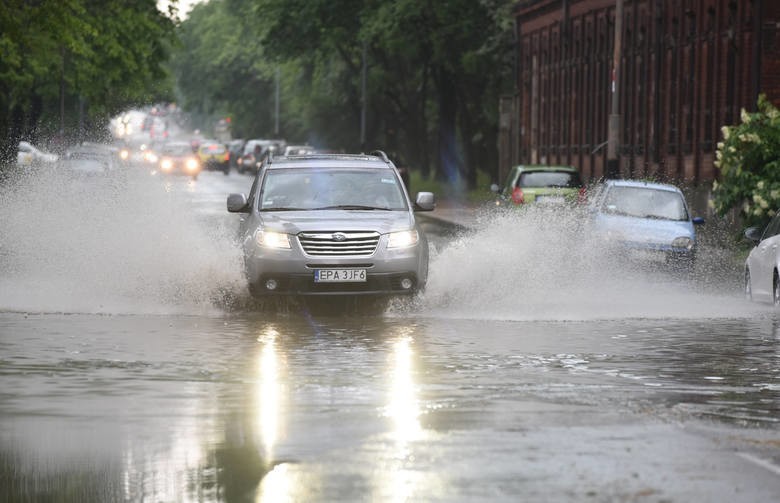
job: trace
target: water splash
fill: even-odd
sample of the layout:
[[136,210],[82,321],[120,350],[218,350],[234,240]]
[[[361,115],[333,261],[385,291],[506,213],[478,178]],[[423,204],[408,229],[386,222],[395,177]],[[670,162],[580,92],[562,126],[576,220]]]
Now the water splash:
[[741,298],[738,285],[732,284],[734,263],[707,263],[702,252],[694,279],[684,277],[664,264],[652,265],[624,257],[605,243],[589,235],[580,215],[541,207],[526,208],[522,211],[491,211],[480,214],[476,231],[463,234],[432,257],[426,292],[410,307],[395,306],[389,313],[411,309],[427,316],[495,320],[577,320],[643,318],[738,318],[767,312],[768,307],[749,303]]
[[205,225],[182,196],[140,170],[119,171],[103,176],[77,177],[49,166],[17,173],[0,188],[0,309],[45,312],[140,313],[202,312],[215,309],[242,289],[240,253],[224,228]]

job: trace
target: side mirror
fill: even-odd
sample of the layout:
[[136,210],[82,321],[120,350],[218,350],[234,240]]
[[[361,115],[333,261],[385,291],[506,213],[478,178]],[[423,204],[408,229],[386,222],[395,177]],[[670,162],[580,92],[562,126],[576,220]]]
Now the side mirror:
[[760,243],[762,235],[762,230],[757,227],[751,227],[746,229],[744,234],[745,238],[754,243],[755,244]]
[[704,225],[705,223],[705,222],[704,218],[700,217],[695,217],[692,219],[692,223],[695,225]]
[[433,193],[429,192],[419,192],[416,197],[415,205],[415,209],[421,211],[431,211],[435,209],[435,197]]
[[227,208],[228,212],[235,213],[245,213],[249,212],[247,203],[247,199],[245,194],[234,193],[228,195],[227,202]]

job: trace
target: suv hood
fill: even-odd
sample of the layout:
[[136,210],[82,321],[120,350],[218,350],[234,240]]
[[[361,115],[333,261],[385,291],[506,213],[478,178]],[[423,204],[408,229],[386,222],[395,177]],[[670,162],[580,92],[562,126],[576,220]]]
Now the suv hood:
[[411,229],[414,224],[414,219],[408,211],[356,210],[320,210],[316,211],[300,211],[266,212],[260,213],[263,226],[269,229],[295,235],[302,232],[365,231],[375,231],[384,234],[395,231]]

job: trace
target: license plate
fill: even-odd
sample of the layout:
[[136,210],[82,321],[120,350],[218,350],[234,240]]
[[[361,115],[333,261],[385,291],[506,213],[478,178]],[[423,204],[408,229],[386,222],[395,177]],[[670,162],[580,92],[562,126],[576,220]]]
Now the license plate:
[[315,283],[334,282],[366,282],[366,269],[319,269],[314,271],[314,279]]

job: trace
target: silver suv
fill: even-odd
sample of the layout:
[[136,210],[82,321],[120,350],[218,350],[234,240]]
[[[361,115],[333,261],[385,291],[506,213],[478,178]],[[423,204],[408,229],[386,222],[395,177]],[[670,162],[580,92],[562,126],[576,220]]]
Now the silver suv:
[[244,250],[245,268],[250,293],[256,297],[271,295],[410,295],[425,287],[428,270],[428,242],[415,217],[414,211],[432,211],[435,205],[434,195],[429,192],[419,192],[413,205],[396,168],[383,152],[377,151],[369,155],[315,154],[296,156],[269,157],[257,172],[249,194],[229,194],[227,201],[227,211],[241,214],[239,235]]

